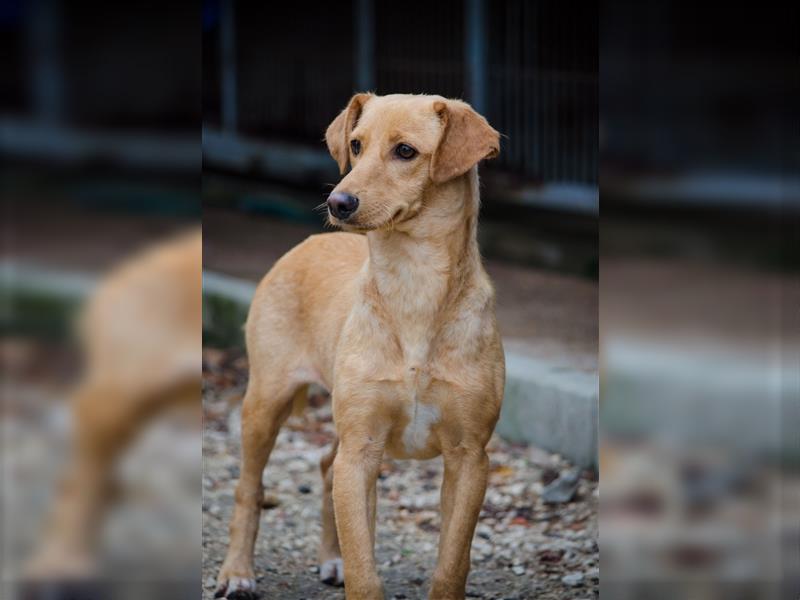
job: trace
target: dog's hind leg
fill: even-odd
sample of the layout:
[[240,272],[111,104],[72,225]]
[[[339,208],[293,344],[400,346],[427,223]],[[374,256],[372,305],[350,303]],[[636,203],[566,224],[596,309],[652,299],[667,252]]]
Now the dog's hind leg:
[[72,415],[75,422],[72,457],[49,519],[50,526],[43,544],[25,567],[26,575],[33,578],[57,579],[62,578],[83,578],[94,574],[98,563],[95,548],[106,511],[113,502],[115,467],[132,443],[151,421],[170,408],[181,405],[197,407],[201,392],[200,380],[190,377],[183,381],[177,380],[172,386],[157,390],[134,390],[116,380],[88,380],[76,390],[72,399]]
[[334,439],[331,449],[320,461],[320,467],[323,481],[322,520],[322,531],[319,552],[319,575],[322,582],[331,585],[343,586],[344,580],[343,566],[336,527],[333,499],[333,470],[332,466],[338,449],[338,439]]
[[263,494],[262,475],[280,428],[291,412],[294,395],[300,384],[278,379],[266,382],[251,379],[243,402],[242,415],[240,478],[236,488],[234,509],[230,524],[230,541],[227,555],[218,576],[215,597],[225,597],[229,599],[255,598],[254,548],[259,524]]

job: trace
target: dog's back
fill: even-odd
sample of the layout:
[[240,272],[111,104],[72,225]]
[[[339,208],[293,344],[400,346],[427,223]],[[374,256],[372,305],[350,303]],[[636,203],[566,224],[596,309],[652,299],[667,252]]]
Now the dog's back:
[[82,316],[81,331],[87,355],[88,370],[87,378],[103,380],[142,396],[161,392],[181,379],[199,380],[202,308],[202,238],[199,228],[178,235],[138,253],[116,268],[93,294]]

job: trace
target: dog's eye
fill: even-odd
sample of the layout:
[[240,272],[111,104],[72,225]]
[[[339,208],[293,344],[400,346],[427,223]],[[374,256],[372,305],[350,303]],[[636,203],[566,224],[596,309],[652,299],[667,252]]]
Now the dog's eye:
[[409,160],[413,158],[417,155],[417,151],[412,147],[407,144],[401,143],[396,146],[394,151],[396,156],[400,158],[405,160]]
[[353,139],[355,140],[351,140],[350,145],[352,153],[357,156],[360,153],[361,149],[361,144],[359,140]]

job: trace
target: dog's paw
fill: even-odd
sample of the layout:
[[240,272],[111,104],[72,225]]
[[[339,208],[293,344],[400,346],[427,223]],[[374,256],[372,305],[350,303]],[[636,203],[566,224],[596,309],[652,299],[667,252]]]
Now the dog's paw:
[[219,581],[217,588],[214,595],[215,598],[225,598],[228,600],[253,600],[257,598],[256,591],[256,584],[254,579],[250,578],[236,577],[232,577]]
[[338,586],[342,586],[344,583],[344,576],[343,563],[341,558],[336,558],[325,561],[320,565],[319,572],[320,580],[327,585]]

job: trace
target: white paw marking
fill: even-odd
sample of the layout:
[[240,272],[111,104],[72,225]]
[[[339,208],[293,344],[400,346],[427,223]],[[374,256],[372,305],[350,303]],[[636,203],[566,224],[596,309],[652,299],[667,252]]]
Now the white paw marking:
[[218,588],[218,592],[214,595],[217,597],[221,597],[216,594],[224,594],[224,597],[229,597],[236,592],[255,592],[256,587],[256,583],[254,579],[250,578],[235,577],[231,577],[225,582],[221,582]]
[[228,592],[237,591],[237,590],[246,591],[254,591],[256,587],[255,580],[250,578],[230,577],[228,584]]
[[319,574],[320,580],[326,584],[341,586],[344,582],[343,562],[341,558],[336,558],[324,562],[320,565]]

